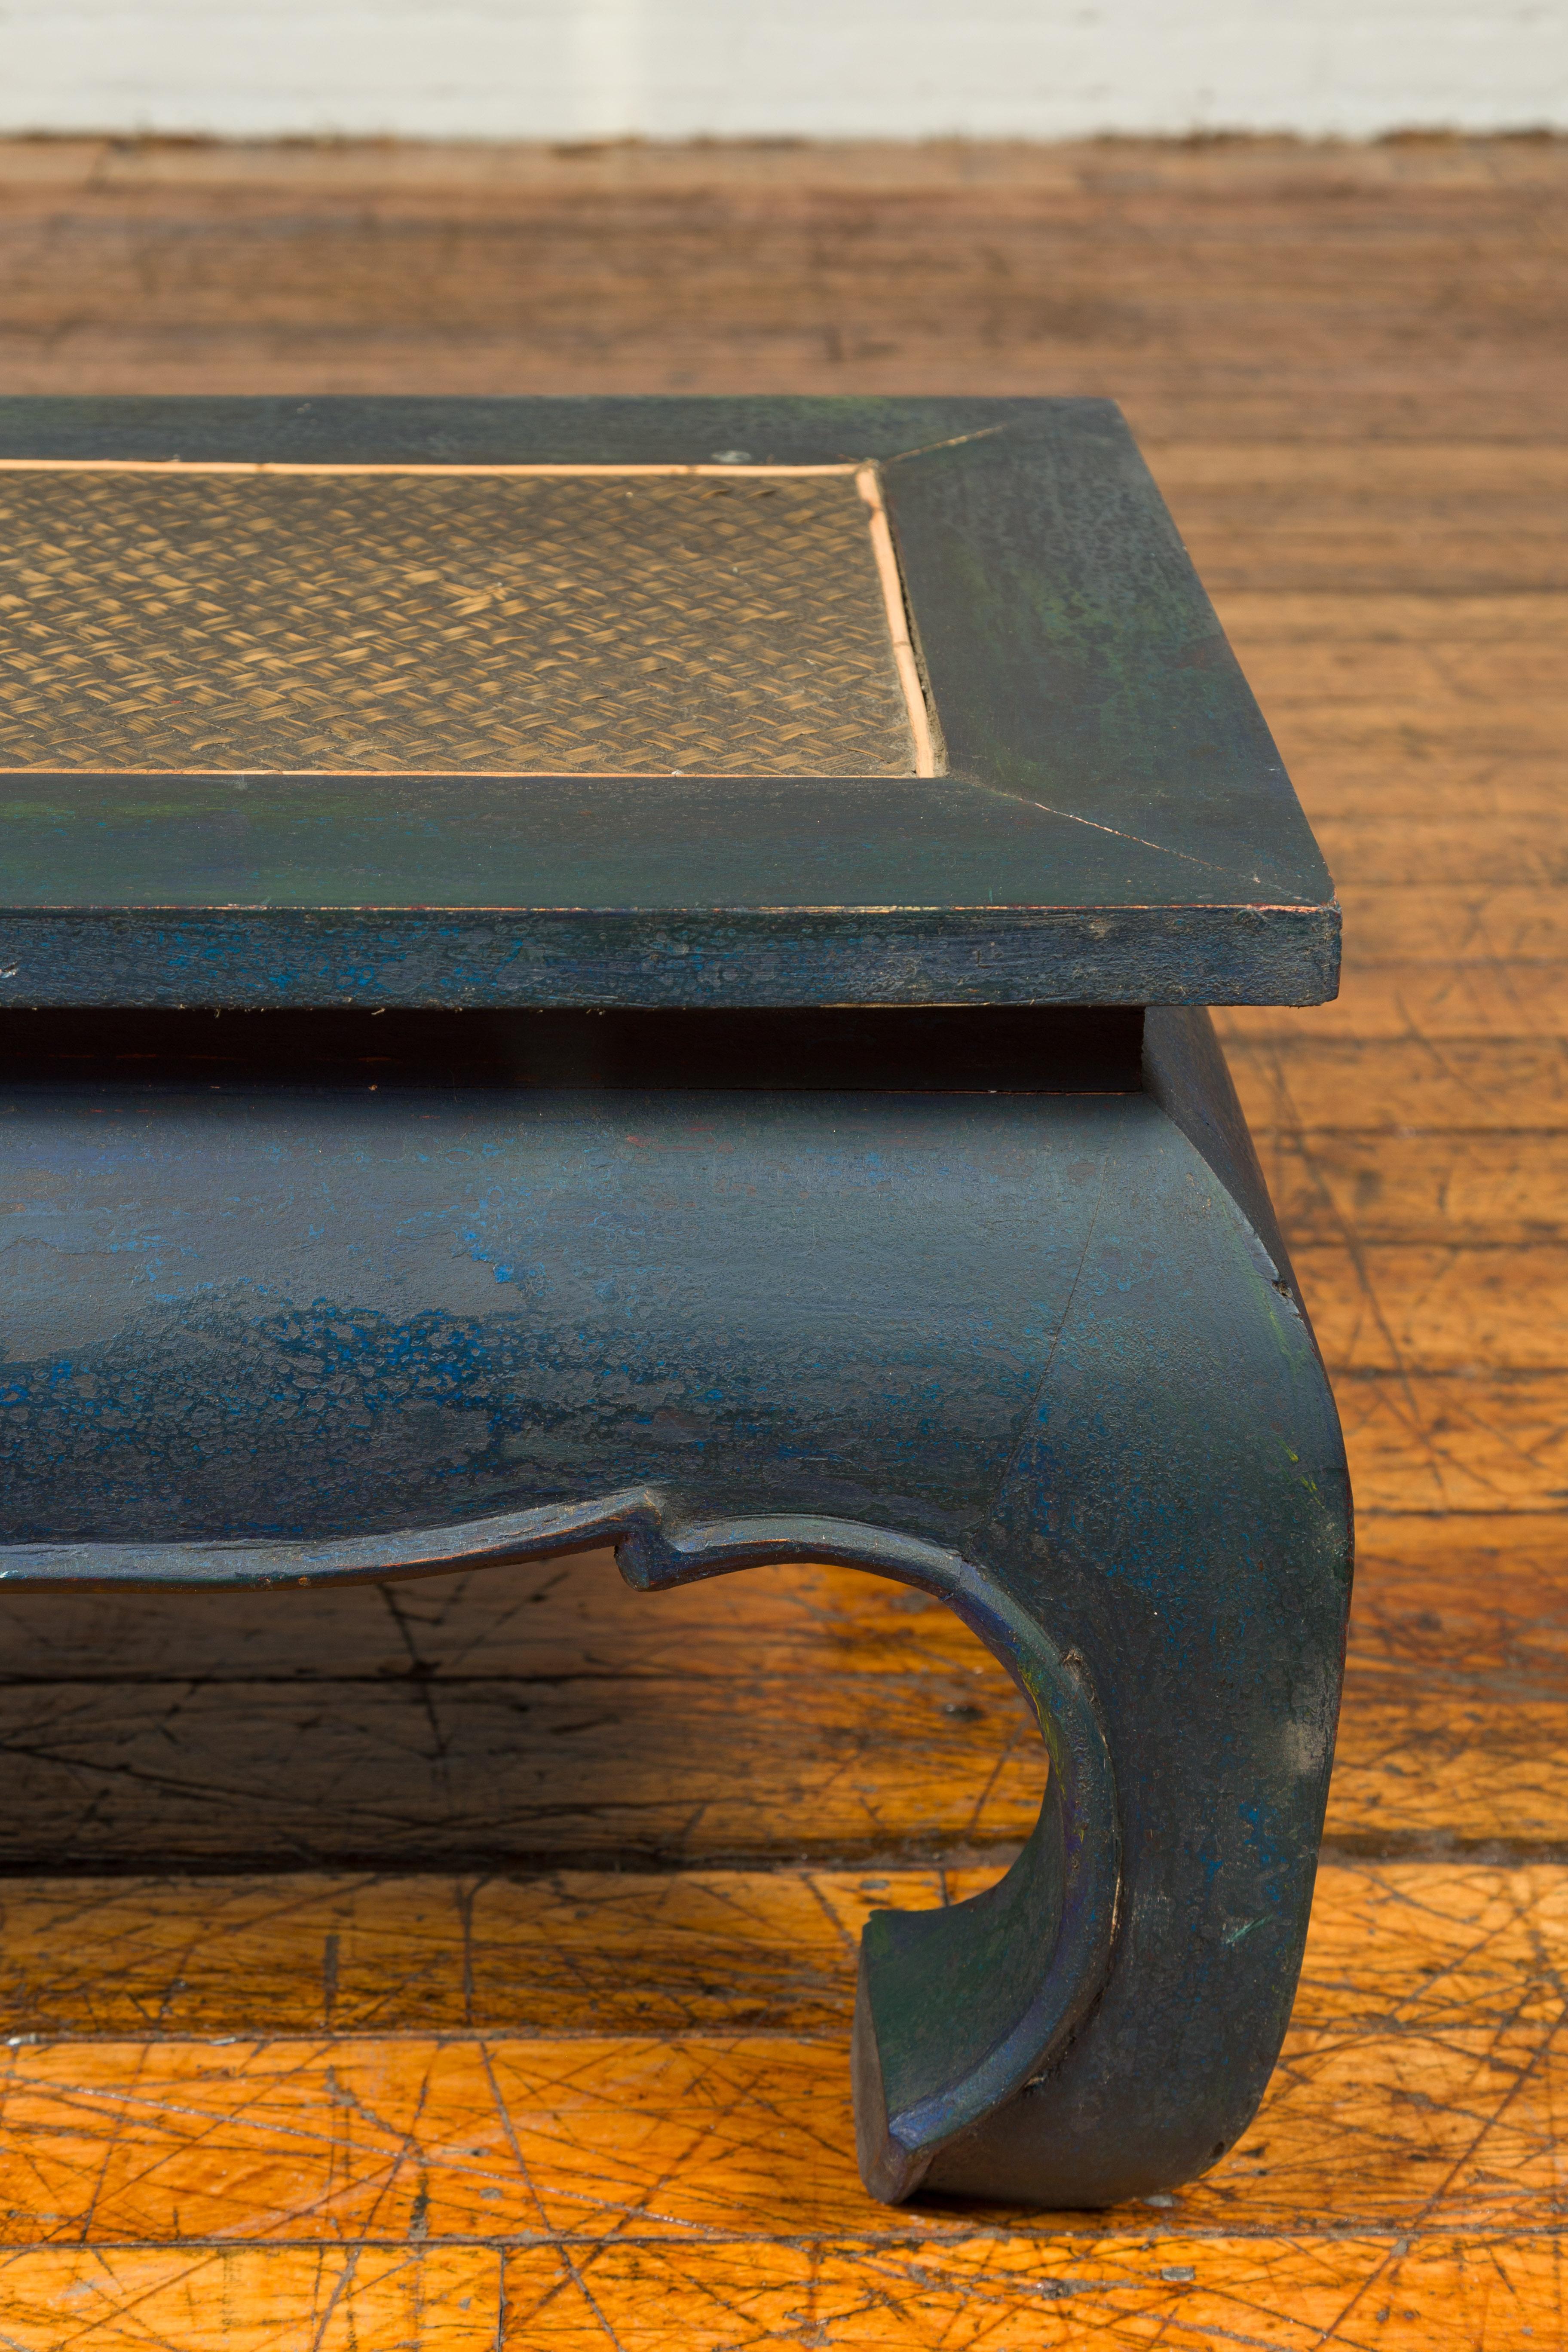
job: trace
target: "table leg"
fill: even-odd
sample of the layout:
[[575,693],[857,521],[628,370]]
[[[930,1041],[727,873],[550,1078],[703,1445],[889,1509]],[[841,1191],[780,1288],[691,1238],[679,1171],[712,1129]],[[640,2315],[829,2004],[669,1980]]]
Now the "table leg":
[[941,1594],[1007,1664],[1037,1711],[1052,1769],[1039,1823],[996,1887],[945,1911],[874,1914],[864,1937],[854,2046],[859,2154],[867,2186],[890,2202],[926,2191],[1087,2208],[1167,2189],[1208,2168],[1250,2121],[1281,2043],[1301,1959],[1332,1752],[1350,1581],[1349,1490],[1333,1404],[1206,1015],[1152,1016],[1149,1089],[1177,1134],[1110,1162],[1074,1290],[1032,1411],[990,1505],[956,1551],[829,1521],[738,1522],[632,1539],[625,1564],[637,1583],[666,1583],[765,1558],[816,1556],[857,1561]]
[[166,1098],[43,1085],[18,1096],[6,1136],[16,1200],[47,1210],[7,1301],[32,1352],[7,1362],[5,1572],[12,1585],[289,1583],[434,1571],[615,1540],[630,1580],[650,1588],[774,1559],[842,1559],[938,1592],[1005,1662],[1038,1714],[1052,1766],[1040,1822],[1001,1885],[947,1912],[875,1915],[864,1938],[856,2061],[864,2177],[886,2199],[932,2190],[1090,2207],[1192,2178],[1245,2128],[1278,2051],[1300,1961],[1332,1747],[1349,1584],[1349,1492],[1334,1407],[1206,1015],[1151,1013],[1144,1087],[962,1094],[477,1091],[461,1097],[169,1090]]

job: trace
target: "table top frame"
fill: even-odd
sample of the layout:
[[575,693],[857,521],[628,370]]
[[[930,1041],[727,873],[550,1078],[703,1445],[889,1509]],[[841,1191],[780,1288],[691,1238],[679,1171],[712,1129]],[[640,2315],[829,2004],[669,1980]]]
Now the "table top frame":
[[937,775],[859,777],[16,775],[0,778],[0,1003],[308,1005],[1314,1003],[1337,987],[1339,915],[1331,883],[1254,699],[1120,412],[1109,401],[918,399],[21,399],[0,402],[0,466],[662,467],[874,467],[898,554],[913,645],[938,728]]

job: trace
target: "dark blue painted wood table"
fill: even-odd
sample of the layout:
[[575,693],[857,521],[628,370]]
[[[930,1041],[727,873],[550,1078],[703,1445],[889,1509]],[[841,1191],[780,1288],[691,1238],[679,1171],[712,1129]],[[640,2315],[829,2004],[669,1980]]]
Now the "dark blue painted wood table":
[[1163,2189],[1205,2169],[1247,2126],[1279,2046],[1300,1965],[1331,1756],[1350,1572],[1349,1489],[1334,1407],[1205,1006],[1324,1000],[1338,973],[1333,891],[1257,708],[1117,411],[1101,402],[418,401],[0,403],[0,1132],[5,1256],[0,1572],[15,1586],[242,1585],[419,1574],[615,1541],[626,1578],[647,1590],[794,1557],[852,1562],[942,1596],[1006,1664],[1037,1713],[1051,1767],[1039,1824],[996,1888],[944,1912],[873,1916],[863,1949],[854,2058],[862,2172],[883,2199],[931,2191],[1082,2207]]

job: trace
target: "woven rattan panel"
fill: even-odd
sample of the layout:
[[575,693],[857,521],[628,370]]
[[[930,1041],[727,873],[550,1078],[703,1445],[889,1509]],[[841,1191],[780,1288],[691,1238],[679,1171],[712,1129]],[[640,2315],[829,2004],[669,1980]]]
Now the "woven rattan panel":
[[864,504],[848,476],[595,478],[368,473],[305,476],[60,470],[0,473],[0,769],[72,771],[909,773],[915,762]]

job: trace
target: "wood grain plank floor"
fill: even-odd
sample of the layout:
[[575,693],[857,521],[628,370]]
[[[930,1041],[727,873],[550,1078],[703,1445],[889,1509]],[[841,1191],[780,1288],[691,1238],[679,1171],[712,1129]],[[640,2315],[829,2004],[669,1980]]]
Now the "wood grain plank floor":
[[1567,902],[1563,832],[1568,150],[1561,141],[1424,141],[1376,146],[494,150],[209,148],[67,141],[0,144],[0,389],[53,391],[946,390],[1111,393],[1125,404],[1265,706],[1342,884],[1346,985],[1334,1008],[1223,1014],[1227,1048],[1337,1382],[1361,1507],[1360,1564],[1329,1839],[1291,2036],[1255,2129],[1203,2183],[1103,2217],[879,2209],[848,2164],[846,2049],[857,1929],[868,1907],[956,1900],[1004,1866],[1038,1801],[1038,1757],[1005,1678],[942,1609],[847,1570],[782,1569],[650,1600],[628,1594],[605,1559],[330,1595],[15,1597],[1,1604],[0,2339],[31,2352],[540,2347],[1450,2347],[1526,2352],[1563,2341],[1568,1932]]

